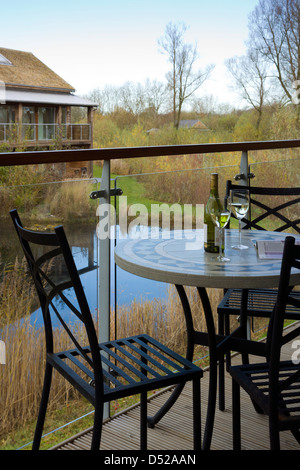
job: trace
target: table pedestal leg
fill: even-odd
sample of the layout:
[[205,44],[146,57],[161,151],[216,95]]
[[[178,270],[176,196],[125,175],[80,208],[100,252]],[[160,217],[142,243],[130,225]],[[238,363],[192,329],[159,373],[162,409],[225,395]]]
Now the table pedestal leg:
[[[209,392],[207,414],[203,442],[203,449],[209,449],[211,444],[216,404],[217,376],[217,354],[215,330],[211,308],[208,296],[205,288],[198,288],[198,292],[203,306],[207,327],[207,340],[204,344],[209,346],[210,362],[209,385]],[[180,298],[185,316],[187,335],[187,350],[186,357],[189,361],[193,359],[194,347],[195,344],[202,344],[202,342],[197,341],[197,333],[194,329],[190,305],[183,286],[175,285]],[[174,404],[183,389],[184,385],[180,384],[174,390],[170,397],[157,413],[152,417],[148,417],[148,423],[149,427],[154,427],[155,425],[166,413]]]
[[[192,316],[189,303],[184,287],[176,284],[176,288],[180,298],[184,313],[185,317],[187,333],[187,345],[186,358],[192,362],[194,351],[194,337],[193,332],[194,332]],[[160,409],[153,417],[148,417],[148,426],[152,428],[157,424],[160,420],[169,410],[174,404],[184,388],[184,384],[178,384],[175,388],[171,395],[166,402]]]
[[[246,339],[250,339],[250,337],[248,338],[248,318],[247,314],[248,308],[248,289],[243,289],[242,291],[241,300],[241,304],[240,321],[242,332],[242,337],[246,338]],[[242,353],[242,360],[243,364],[249,364],[249,357],[247,353]],[[254,408],[258,414],[262,414],[262,411],[256,403],[252,400],[252,401]]]
[[210,365],[209,376],[209,388],[208,403],[204,436],[203,441],[203,449],[206,450],[210,449],[214,423],[216,405],[217,387],[217,366],[218,362],[217,351],[217,344],[214,324],[210,301],[209,300],[206,289],[198,287],[197,289],[203,306],[207,329],[207,335],[209,350]]

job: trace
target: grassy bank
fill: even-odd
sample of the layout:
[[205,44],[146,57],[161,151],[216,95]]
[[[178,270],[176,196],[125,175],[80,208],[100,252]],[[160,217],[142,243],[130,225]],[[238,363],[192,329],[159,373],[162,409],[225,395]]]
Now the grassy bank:
[[[127,202],[129,206],[136,203],[144,204],[149,211],[152,203],[153,204],[161,203],[154,199],[148,198],[146,195],[146,189],[145,185],[142,181],[144,177],[134,176],[127,176],[119,175],[115,173],[111,173],[111,180],[116,180],[117,187],[123,190],[123,194],[127,196]],[[102,178],[102,168],[100,165],[94,164],[93,171],[93,176],[96,178]],[[114,185],[114,181],[112,181],[111,186],[113,189]]]

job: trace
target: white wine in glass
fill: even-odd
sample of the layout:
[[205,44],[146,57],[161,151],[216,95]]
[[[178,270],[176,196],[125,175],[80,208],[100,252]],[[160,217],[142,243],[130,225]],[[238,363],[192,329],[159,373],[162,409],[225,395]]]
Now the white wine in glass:
[[238,219],[239,225],[239,244],[231,247],[237,249],[241,250],[244,249],[248,249],[248,246],[241,244],[241,221],[248,211],[249,207],[249,190],[240,189],[230,190],[230,195],[228,203],[230,209],[233,215]]

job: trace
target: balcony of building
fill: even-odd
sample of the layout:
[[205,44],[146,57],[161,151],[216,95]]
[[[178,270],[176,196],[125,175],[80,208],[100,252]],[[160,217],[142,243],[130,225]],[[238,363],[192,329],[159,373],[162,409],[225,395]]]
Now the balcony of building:
[[82,124],[57,124],[53,123],[41,124],[28,124],[0,123],[0,144],[6,144],[15,148],[25,146],[25,148],[30,147],[42,147],[51,148],[60,146],[71,147],[76,147],[91,148],[92,125],[88,123]]

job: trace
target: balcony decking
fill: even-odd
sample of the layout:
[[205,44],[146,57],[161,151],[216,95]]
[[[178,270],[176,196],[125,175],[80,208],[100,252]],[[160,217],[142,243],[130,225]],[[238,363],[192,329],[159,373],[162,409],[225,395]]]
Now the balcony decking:
[[[191,385],[187,384],[178,400],[173,407],[157,425],[154,429],[148,429],[148,450],[157,450],[161,451],[174,450],[193,450],[192,435],[192,412]],[[139,406],[137,405],[117,415],[104,424],[101,446],[101,450],[139,450]],[[256,413],[249,398],[242,389],[241,393],[242,435],[242,450],[250,450],[263,451],[269,449],[268,417]],[[220,411],[217,407],[211,449],[219,451],[224,450],[232,450],[232,436],[231,425],[232,421],[231,388],[231,379],[229,374],[225,374],[226,400],[226,406],[225,411]],[[90,449],[91,433],[89,429],[63,443],[50,450],[86,450]],[[205,421],[208,391],[209,368],[207,369],[201,382],[202,429]],[[172,389],[170,389],[150,398],[148,407],[149,415],[154,414],[166,400]],[[281,432],[281,450],[300,450],[299,446],[290,432]],[[288,343],[283,350],[283,359],[290,359],[293,351]],[[239,362],[239,355],[233,356],[233,362]]]

